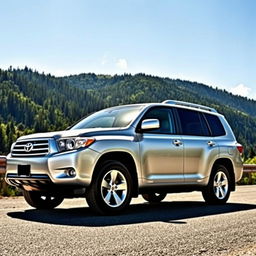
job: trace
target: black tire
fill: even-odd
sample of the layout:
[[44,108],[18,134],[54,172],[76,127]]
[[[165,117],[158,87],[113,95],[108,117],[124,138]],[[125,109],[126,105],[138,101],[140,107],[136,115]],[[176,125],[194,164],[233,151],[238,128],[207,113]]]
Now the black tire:
[[153,193],[143,194],[142,195],[142,196],[144,199],[150,203],[157,203],[161,202],[165,198],[167,194],[165,193],[157,193],[151,192]]
[[23,190],[23,195],[27,203],[31,206],[38,209],[52,209],[56,207],[61,204],[64,199],[63,197],[59,196],[52,195],[41,193],[43,192],[35,191],[29,191]]
[[[224,165],[216,164],[213,168],[209,181],[208,185],[203,189],[202,194],[204,199],[206,203],[211,204],[222,204],[226,203],[229,198],[231,189],[231,180],[230,175],[227,169]],[[219,176],[220,178],[220,182],[217,181]],[[227,186],[225,185],[223,184],[227,184]]]
[[[126,166],[121,163],[117,161],[108,161],[103,163],[100,168],[96,170],[96,174],[90,186],[87,190],[86,195],[86,199],[88,204],[93,211],[101,215],[113,215],[119,213],[125,209],[129,204],[131,200],[132,194],[133,185],[131,175]],[[112,180],[115,182],[112,184]],[[116,178],[114,179],[115,174]],[[126,189],[122,188],[126,187]]]

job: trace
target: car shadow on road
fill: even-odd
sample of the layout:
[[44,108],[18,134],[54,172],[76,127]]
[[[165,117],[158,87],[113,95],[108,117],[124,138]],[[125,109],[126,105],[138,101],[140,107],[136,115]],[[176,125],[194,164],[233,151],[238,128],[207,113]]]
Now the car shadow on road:
[[82,226],[98,227],[105,226],[120,225],[144,223],[159,221],[175,224],[186,224],[186,219],[195,218],[213,215],[217,215],[254,209],[256,209],[256,205],[237,203],[228,203],[224,205],[207,205],[203,202],[194,202],[190,201],[188,202],[162,202],[158,204],[148,204],[150,203],[134,204],[130,205],[126,211],[120,215],[112,216],[96,216],[88,207],[80,208],[73,208],[67,209],[59,208],[52,210],[42,210],[28,209],[30,210],[11,212],[7,213],[8,216],[13,218],[36,222],[59,225]]

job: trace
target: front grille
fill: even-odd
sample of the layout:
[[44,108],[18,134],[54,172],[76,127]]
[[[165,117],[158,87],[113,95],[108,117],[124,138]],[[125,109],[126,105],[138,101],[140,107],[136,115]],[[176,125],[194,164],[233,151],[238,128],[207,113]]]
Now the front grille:
[[46,139],[38,139],[36,140],[32,140],[20,141],[16,142],[11,152],[12,156],[17,157],[31,157],[44,156],[48,154],[49,152],[49,141]]

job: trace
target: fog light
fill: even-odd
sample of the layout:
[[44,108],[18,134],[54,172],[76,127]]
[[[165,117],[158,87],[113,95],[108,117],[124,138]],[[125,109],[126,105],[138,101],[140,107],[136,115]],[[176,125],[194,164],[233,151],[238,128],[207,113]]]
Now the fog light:
[[67,176],[71,177],[75,177],[76,176],[76,172],[75,169],[71,168],[69,169],[68,169],[65,171]]

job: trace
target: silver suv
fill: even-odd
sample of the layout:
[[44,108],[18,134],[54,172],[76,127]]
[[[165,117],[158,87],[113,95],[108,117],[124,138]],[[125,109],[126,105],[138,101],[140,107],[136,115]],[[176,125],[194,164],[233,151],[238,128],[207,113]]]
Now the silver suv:
[[200,105],[177,101],[167,100],[162,103],[140,104],[113,107],[96,112],[63,131],[35,134],[21,137],[12,145],[11,152],[7,158],[7,164],[6,181],[22,190],[27,203],[33,207],[40,209],[47,209],[57,207],[65,198],[76,197],[86,197],[89,206],[99,214],[116,214],[128,206],[132,197],[137,197],[140,193],[147,202],[159,202],[164,199],[167,193],[178,192],[201,191],[206,202],[212,204],[221,204],[227,201],[231,191],[235,191],[235,184],[242,176],[242,166],[241,155],[243,148],[236,140],[232,131],[225,118],[214,109]]

